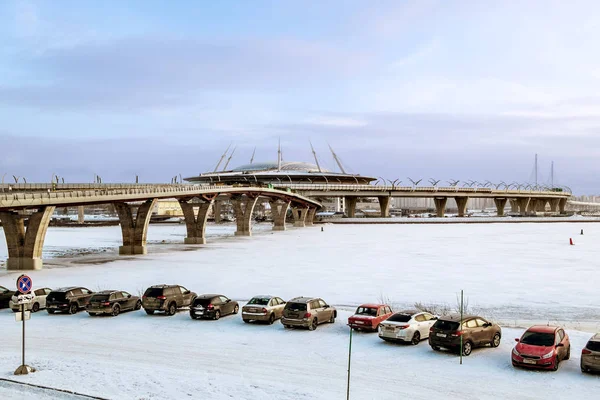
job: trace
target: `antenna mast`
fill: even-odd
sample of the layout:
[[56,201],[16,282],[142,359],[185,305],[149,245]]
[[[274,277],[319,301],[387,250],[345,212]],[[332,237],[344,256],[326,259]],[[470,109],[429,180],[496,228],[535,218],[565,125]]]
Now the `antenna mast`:
[[551,161],[551,187],[553,190],[554,186],[554,161]]
[[250,162],[250,164],[252,164],[255,156],[256,146],[253,151],[252,156]]
[[228,159],[224,167],[223,166],[223,171],[225,171],[226,170],[228,165],[232,158],[233,154],[234,154],[237,147],[236,145],[233,150]]
[[534,169],[536,171],[534,172],[535,176],[535,185],[537,188],[538,184],[538,155],[536,152],[535,157],[535,165]]
[[282,159],[281,148],[281,142],[279,137],[278,148],[278,171],[281,171],[281,163]]
[[218,169],[220,165],[226,156],[227,153],[231,145],[231,142],[230,144],[225,151],[221,157],[213,172],[217,172]]
[[322,172],[317,156],[313,146],[310,140],[309,141],[314,158],[317,166],[320,173],[322,173]]
[[339,159],[333,149],[329,143],[328,145],[330,150],[332,154],[334,159],[336,162],[342,173],[346,174],[346,172],[343,167],[340,160]]

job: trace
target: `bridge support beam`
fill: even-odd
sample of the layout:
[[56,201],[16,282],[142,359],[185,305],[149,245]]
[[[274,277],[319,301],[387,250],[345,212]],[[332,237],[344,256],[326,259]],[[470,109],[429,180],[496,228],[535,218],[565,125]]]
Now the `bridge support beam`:
[[253,211],[259,197],[248,196],[244,196],[236,197],[232,197],[231,200],[236,221],[237,229],[234,236],[252,236],[252,217]]
[[458,213],[458,217],[464,217],[466,213],[467,205],[468,201],[468,197],[454,197],[457,207]]
[[517,203],[519,211],[518,212],[522,215],[526,215],[528,210],[529,204],[531,200],[531,198],[526,197],[524,198],[519,198],[517,199]]
[[518,200],[516,199],[510,199],[511,214],[512,213],[518,213],[519,211]]
[[448,197],[441,197],[437,198],[433,198],[436,210],[436,216],[439,217],[444,217],[445,213],[445,210],[447,202]]
[[389,196],[379,196],[378,199],[380,207],[380,217],[385,218],[391,217],[390,216],[389,210],[390,206],[390,201],[391,197]]
[[178,200],[183,212],[186,225],[187,236],[184,240],[184,244],[206,244],[206,226],[209,209],[213,203],[212,199],[203,198],[200,202],[194,202],[194,200],[182,199]]
[[560,198],[558,208],[559,213],[561,214],[565,214],[565,210],[567,203],[567,198]]
[[12,211],[4,211],[0,212],[0,219],[2,223],[8,249],[7,270],[41,270],[43,265],[42,256],[42,251],[46,233],[51,217],[55,210],[55,206],[42,206],[37,211],[30,215],[26,230],[23,217]]
[[345,212],[347,217],[350,218],[355,218],[356,214],[356,206],[358,199],[357,197],[347,197],[349,196],[345,197]]
[[[494,198],[494,202],[497,209],[497,216],[500,217],[504,216],[504,212],[507,201],[507,199],[505,198]],[[512,202],[511,200],[511,210],[512,208]]]
[[313,226],[317,210],[317,208],[315,207],[309,207],[306,218],[305,225],[308,226]]
[[78,222],[79,224],[83,224],[85,221],[85,217],[84,206],[79,206],[77,207],[78,213]]
[[113,203],[119,217],[123,240],[123,245],[119,247],[119,255],[140,255],[147,254],[147,249],[146,245],[147,239],[147,232],[149,223],[156,199],[149,199],[139,206],[134,219],[132,210],[133,206],[129,204],[121,202],[117,202]]
[[222,208],[222,201],[216,200],[213,203],[213,209],[214,221],[217,225],[218,224],[222,223],[222,218],[221,214]]
[[292,207],[292,212],[294,220],[294,227],[305,227],[306,225],[306,219],[309,211],[309,207]]
[[536,206],[536,211],[541,212],[545,212],[546,210],[546,205],[548,201],[547,199],[537,199]]
[[560,199],[556,198],[552,198],[554,199],[550,199],[549,204],[550,202],[550,211],[555,213],[558,212],[559,212],[559,205]]
[[269,201],[271,209],[271,214],[273,221],[273,231],[286,231],[285,221],[288,210],[290,205],[290,201],[274,200]]

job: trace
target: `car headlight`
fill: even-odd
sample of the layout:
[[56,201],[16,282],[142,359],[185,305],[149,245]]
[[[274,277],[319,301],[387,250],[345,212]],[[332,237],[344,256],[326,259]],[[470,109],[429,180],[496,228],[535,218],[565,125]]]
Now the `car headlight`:
[[517,347],[513,348],[512,353],[517,356],[520,356],[520,354],[517,350],[516,348]]
[[554,356],[554,351],[552,351],[542,356],[541,355],[541,359],[548,359]]

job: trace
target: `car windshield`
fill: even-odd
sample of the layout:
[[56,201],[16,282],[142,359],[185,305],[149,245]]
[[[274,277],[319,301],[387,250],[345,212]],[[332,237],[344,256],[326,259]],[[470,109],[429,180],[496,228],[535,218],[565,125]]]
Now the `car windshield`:
[[458,322],[442,320],[438,320],[434,325],[434,328],[437,329],[445,331],[454,331],[458,330],[459,326]]
[[163,289],[161,288],[149,288],[145,291],[144,296],[149,297],[154,297],[161,296],[163,293]]
[[600,342],[594,341],[589,341],[586,346],[586,347],[588,350],[597,352],[600,351]]
[[248,303],[248,304],[255,305],[267,305],[270,299],[271,298],[265,297],[253,297]]
[[356,312],[357,315],[361,315],[376,316],[377,314],[377,308],[365,307],[358,307],[357,311]]
[[107,294],[99,294],[97,295],[93,295],[90,300],[92,302],[101,302],[108,301],[109,297],[109,295]]
[[388,320],[388,321],[395,322],[409,322],[412,316],[410,314],[406,314],[399,313],[392,315]]
[[285,307],[287,310],[294,311],[306,311],[307,309],[307,304],[305,303],[290,303],[288,302]]
[[548,347],[554,345],[555,337],[554,333],[529,332],[529,331],[524,333],[524,334],[520,341],[521,343],[530,345],[539,346],[544,346]]

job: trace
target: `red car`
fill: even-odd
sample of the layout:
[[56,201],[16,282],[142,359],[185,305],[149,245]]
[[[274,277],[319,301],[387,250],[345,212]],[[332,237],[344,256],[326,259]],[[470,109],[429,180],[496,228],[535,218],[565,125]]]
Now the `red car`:
[[348,325],[353,329],[358,330],[377,331],[380,323],[389,318],[393,313],[390,306],[382,304],[363,304],[357,308],[355,314],[348,318]]
[[558,369],[560,361],[569,359],[571,347],[569,338],[564,329],[556,326],[533,326],[526,331],[520,339],[515,339],[518,343],[512,351],[512,362],[513,366],[541,369],[556,370]]

